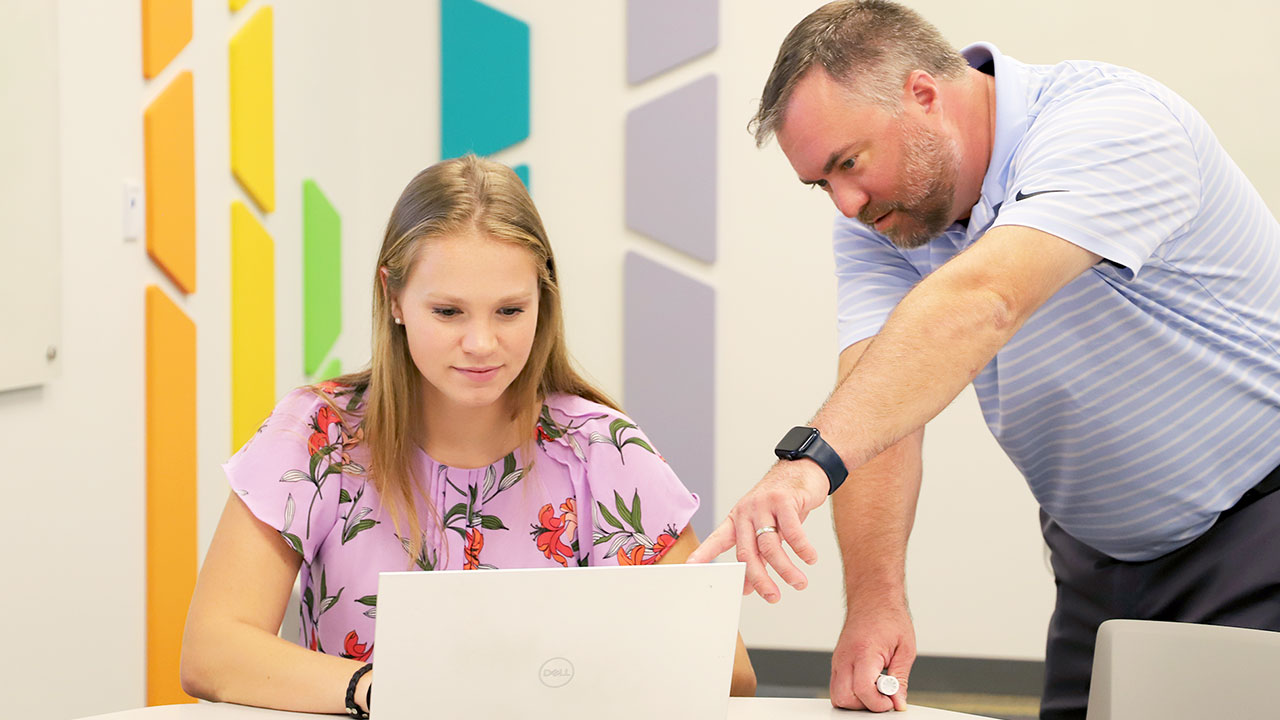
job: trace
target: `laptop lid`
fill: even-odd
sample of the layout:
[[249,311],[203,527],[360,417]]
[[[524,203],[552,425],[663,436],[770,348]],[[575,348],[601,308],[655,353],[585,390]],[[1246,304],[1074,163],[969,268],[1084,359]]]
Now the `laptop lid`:
[[745,566],[740,563],[717,564],[380,573],[374,660],[376,687],[370,720],[400,720],[453,717],[555,717],[561,720],[607,717],[620,719],[726,718]]

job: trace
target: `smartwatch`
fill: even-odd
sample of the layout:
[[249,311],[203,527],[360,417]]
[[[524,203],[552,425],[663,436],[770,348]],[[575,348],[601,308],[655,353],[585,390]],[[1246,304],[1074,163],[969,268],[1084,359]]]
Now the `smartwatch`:
[[775,448],[775,456],[785,460],[795,460],[806,458],[815,462],[823,469],[829,480],[829,495],[837,490],[847,477],[847,470],[840,456],[822,438],[817,428],[802,426],[795,426],[785,435]]

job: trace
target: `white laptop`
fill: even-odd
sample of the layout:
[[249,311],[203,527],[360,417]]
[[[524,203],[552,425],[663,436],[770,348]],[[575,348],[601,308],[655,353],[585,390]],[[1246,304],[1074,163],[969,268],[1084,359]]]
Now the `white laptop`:
[[643,720],[690,718],[716,720],[726,717],[745,566],[739,562],[718,564],[381,573],[378,594],[372,720],[547,717],[562,720],[607,718]]

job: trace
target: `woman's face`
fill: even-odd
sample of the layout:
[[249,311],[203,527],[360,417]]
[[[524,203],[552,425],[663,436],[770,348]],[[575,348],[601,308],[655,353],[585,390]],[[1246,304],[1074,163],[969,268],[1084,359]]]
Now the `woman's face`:
[[539,297],[538,275],[533,253],[513,243],[497,241],[472,228],[464,233],[423,240],[405,285],[392,301],[392,313],[402,319],[412,360],[426,380],[427,401],[457,408],[481,408],[497,403],[526,364],[536,333]]

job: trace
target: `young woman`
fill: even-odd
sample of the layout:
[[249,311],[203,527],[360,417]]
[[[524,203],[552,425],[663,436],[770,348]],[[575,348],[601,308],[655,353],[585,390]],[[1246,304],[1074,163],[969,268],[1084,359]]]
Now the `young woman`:
[[[204,563],[191,604],[183,642],[181,684],[191,695],[214,700],[308,712],[367,712],[373,673],[364,669],[373,656],[379,571],[499,568],[682,562],[698,543],[688,523],[698,504],[642,433],[610,400],[573,370],[566,351],[555,262],[539,215],[519,178],[503,165],[469,156],[432,165],[409,183],[392,212],[378,260],[373,307],[373,349],[370,369],[289,393],[250,441],[224,465],[232,490]],[[294,582],[300,571],[302,647],[276,636]],[[753,694],[755,675],[739,637],[732,684],[733,694]]]

